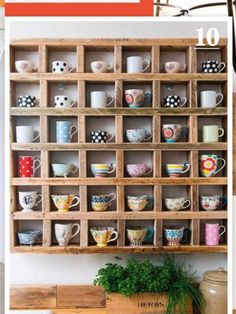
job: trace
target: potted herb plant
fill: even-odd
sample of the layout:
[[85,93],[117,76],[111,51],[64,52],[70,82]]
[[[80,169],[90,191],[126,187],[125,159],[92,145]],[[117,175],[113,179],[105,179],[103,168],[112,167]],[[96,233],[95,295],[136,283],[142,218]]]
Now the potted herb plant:
[[162,264],[157,266],[148,261],[138,261],[131,258],[125,267],[117,263],[109,263],[103,268],[98,271],[94,284],[103,287],[107,294],[107,313],[118,314],[126,313],[124,314],[159,313],[172,314],[176,313],[183,314],[192,313],[192,301],[200,311],[204,311],[205,301],[195,277],[193,273],[186,269],[185,261],[176,261],[172,255],[163,255],[163,260]]

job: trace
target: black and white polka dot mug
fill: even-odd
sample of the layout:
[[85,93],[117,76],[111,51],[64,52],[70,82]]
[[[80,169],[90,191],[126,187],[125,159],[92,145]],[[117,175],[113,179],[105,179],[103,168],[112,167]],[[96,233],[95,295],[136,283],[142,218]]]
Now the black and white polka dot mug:
[[202,63],[202,72],[205,73],[217,73],[221,72],[225,69],[226,65],[224,62],[219,62],[215,60],[208,60],[203,62]]
[[21,95],[20,97],[19,95],[18,102],[18,106],[21,107],[33,107],[37,106],[37,100],[35,96],[27,95]]
[[92,131],[91,134],[91,142],[94,143],[107,143],[111,141],[112,140],[114,136],[106,131]]
[[169,95],[164,98],[164,107],[169,108],[177,108],[185,106],[186,102],[187,104],[187,99],[186,97],[182,97],[175,95]]
[[54,98],[54,104],[56,108],[69,108],[73,106],[76,102],[76,98],[75,97],[71,97],[66,95],[56,95]]
[[53,61],[52,64],[52,72],[54,73],[61,74],[65,74],[73,71],[74,67],[72,64],[68,64],[68,62],[64,61]]

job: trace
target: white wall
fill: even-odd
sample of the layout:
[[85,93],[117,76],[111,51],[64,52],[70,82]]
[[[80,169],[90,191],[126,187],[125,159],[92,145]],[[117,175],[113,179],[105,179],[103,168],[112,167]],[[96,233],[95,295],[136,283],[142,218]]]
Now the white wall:
[[[152,37],[158,38],[165,37],[175,38],[188,37],[196,37],[195,29],[204,26],[206,29],[213,26],[218,28],[222,37],[227,35],[226,25],[220,22],[216,23],[212,22],[202,23],[193,22],[186,25],[186,21],[173,24],[162,22],[150,22],[146,23],[128,22],[116,22],[112,23],[104,22],[79,22],[75,23],[71,22],[59,23],[41,23],[34,20],[34,22],[27,23],[21,22],[11,22],[10,27],[10,37],[16,39],[16,38],[49,37],[100,37],[139,37],[143,38]],[[11,284],[44,283],[92,283],[98,269],[103,266],[106,262],[115,261],[114,255],[105,254],[85,255],[37,255],[29,254],[25,255],[19,254],[12,254],[10,261],[10,278]],[[188,256],[187,261],[193,269],[197,269],[197,273],[200,277],[205,270],[214,269],[220,267],[227,268],[227,260],[225,254],[193,254]],[[137,258],[146,258],[156,262],[161,258],[157,255],[152,255],[142,256],[136,255]],[[124,261],[131,255],[120,255]]]

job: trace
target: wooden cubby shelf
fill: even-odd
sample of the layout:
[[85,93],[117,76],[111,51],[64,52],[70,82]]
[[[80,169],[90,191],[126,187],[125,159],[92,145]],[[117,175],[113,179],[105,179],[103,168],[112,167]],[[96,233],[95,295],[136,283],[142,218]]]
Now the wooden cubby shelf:
[[[219,195],[223,198],[227,198],[227,166],[213,177],[201,177],[199,167],[200,154],[215,154],[227,161],[228,138],[227,133],[227,83],[228,77],[227,68],[224,73],[204,74],[200,71],[201,63],[207,56],[207,49],[204,54],[195,49],[196,39],[29,39],[12,41],[10,49],[10,113],[11,133],[10,137],[11,161],[11,250],[15,253],[77,254],[82,253],[141,253],[156,254],[165,252],[176,253],[223,253],[227,252],[227,235],[223,235],[218,246],[206,246],[204,240],[204,222],[217,222],[227,226],[227,203],[213,211],[204,211],[201,207],[200,197],[204,195]],[[59,246],[56,241],[54,227],[57,222],[80,223],[80,234],[67,246]],[[129,246],[126,229],[131,226],[151,226],[155,232],[152,238],[141,246],[133,247]],[[118,233],[118,239],[105,247],[97,247],[90,233],[90,228],[96,226],[110,226],[115,228]],[[56,142],[55,128],[56,122],[67,120],[78,127],[78,132],[72,138],[70,143],[62,144]],[[32,156],[41,160],[41,166],[33,177],[19,177],[18,156]],[[140,108],[129,108],[125,102],[124,94],[126,89],[142,89],[153,97]],[[150,57],[150,68],[144,73],[126,73],[126,58],[131,54]],[[175,143],[166,143],[162,137],[162,124],[180,124],[188,128],[188,133]],[[51,199],[54,194],[58,195],[67,194],[79,195],[80,200],[78,205],[67,212],[58,212]],[[36,191],[42,195],[42,202],[31,212],[22,212],[18,195],[22,191]],[[163,230],[168,225],[185,226],[185,234],[180,246],[167,246]],[[204,108],[200,106],[199,95],[201,91],[213,89],[224,96],[221,106],[214,108]],[[32,125],[40,133],[40,138],[33,143],[16,143],[16,126]],[[20,230],[39,229],[42,233],[42,241],[32,246],[20,246],[17,234]],[[91,195],[101,195],[115,193],[116,197],[109,209],[103,212],[93,211],[90,200]],[[126,195],[143,195],[152,196],[153,205],[137,212],[129,210]],[[115,98],[111,106],[104,108],[91,108],[90,92],[98,90],[104,91]],[[207,143],[202,141],[202,125],[217,125],[226,132],[219,142]],[[171,52],[187,65],[186,73],[163,73],[162,63],[171,58]],[[53,177],[51,163],[74,163],[79,170],[70,177]],[[153,172],[145,177],[128,177],[125,164],[145,162]],[[90,168],[92,163],[113,163],[116,167],[115,172],[105,178],[94,178]],[[165,171],[166,163],[190,163],[190,172],[182,177],[170,178]],[[126,129],[146,129],[153,137],[146,142],[138,143],[129,143],[125,134]],[[179,211],[171,211],[166,208],[164,198],[181,197],[191,201],[189,207]],[[74,65],[74,70],[67,74],[55,74],[51,72],[51,64],[52,60],[66,60]],[[184,108],[164,108],[164,98],[167,94],[184,96],[188,99]],[[15,60],[32,60],[38,67],[38,71],[31,73],[22,74],[15,71]],[[114,136],[109,143],[91,143],[90,132],[103,128]],[[92,74],[89,63],[100,59],[113,64],[113,69],[108,73]],[[64,94],[76,99],[72,108],[54,108],[54,96]],[[19,95],[31,95],[37,97],[37,106],[30,108],[16,106]],[[219,49],[214,52],[217,60],[227,62],[227,39],[220,39]]]

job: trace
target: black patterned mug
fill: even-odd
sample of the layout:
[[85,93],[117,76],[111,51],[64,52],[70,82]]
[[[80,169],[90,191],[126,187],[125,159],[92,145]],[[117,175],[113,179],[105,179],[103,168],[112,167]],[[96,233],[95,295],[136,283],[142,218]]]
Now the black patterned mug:
[[164,98],[164,107],[171,108],[177,108],[185,106],[187,102],[187,98],[186,97],[182,97],[175,95],[169,95]]
[[227,64],[223,62],[219,62],[215,60],[209,60],[202,62],[202,72],[205,73],[217,73],[221,72],[225,69],[226,65]]
[[18,106],[21,107],[33,107],[37,106],[37,100],[35,96],[27,95],[21,95],[23,96],[19,96],[18,101]]
[[112,140],[114,136],[106,131],[92,131],[91,134],[91,142],[94,143],[107,143],[111,141]]

